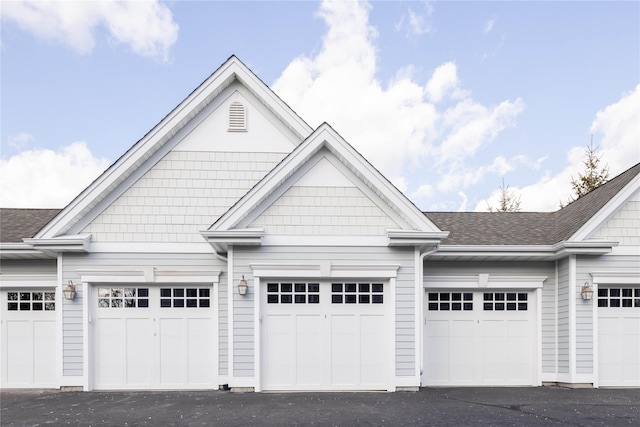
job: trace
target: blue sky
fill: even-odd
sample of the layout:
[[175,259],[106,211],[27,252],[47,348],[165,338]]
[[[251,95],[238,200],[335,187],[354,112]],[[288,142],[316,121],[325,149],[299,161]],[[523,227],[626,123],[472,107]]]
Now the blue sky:
[[521,199],[523,211],[553,211],[570,196],[570,179],[580,171],[585,148],[592,136],[613,176],[640,162],[640,2],[634,2],[340,2],[145,2],[2,2],[1,9],[0,207],[62,207],[157,123],[232,54],[236,55],[313,127],[326,120],[423,210],[458,211],[486,210],[488,203],[495,205],[502,179]]

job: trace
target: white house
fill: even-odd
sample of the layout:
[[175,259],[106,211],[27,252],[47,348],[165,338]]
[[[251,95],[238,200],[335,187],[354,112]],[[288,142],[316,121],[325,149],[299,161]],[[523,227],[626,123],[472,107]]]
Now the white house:
[[85,390],[134,389],[215,389],[227,385],[234,390],[413,390],[420,386],[539,385],[556,382],[575,386],[640,386],[640,163],[556,213],[423,213],[326,123],[313,130],[238,59],[231,57],[166,117],[62,210],[1,209],[0,339],[1,388],[81,387]]

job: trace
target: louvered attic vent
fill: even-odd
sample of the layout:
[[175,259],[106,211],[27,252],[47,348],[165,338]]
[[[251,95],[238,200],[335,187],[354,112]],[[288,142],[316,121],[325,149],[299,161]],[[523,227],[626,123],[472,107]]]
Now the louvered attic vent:
[[246,110],[243,104],[239,102],[232,102],[229,108],[229,124],[228,131],[247,131]]

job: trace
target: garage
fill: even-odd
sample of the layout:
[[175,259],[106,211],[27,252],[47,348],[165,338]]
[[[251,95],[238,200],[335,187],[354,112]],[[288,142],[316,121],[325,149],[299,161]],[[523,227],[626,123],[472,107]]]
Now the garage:
[[622,286],[599,287],[597,296],[598,314],[598,368],[599,386],[608,387],[640,387],[640,287],[626,285]]
[[117,285],[113,286],[98,286],[93,288],[95,317],[94,354],[94,389],[206,389],[217,388],[216,368],[217,364],[216,353],[217,336],[215,332],[213,291],[211,287],[183,286],[141,287]]
[[54,289],[16,289],[0,291],[1,343],[1,359],[2,380],[0,386],[4,388],[50,388],[55,386],[56,324],[56,301]]
[[479,386],[502,385],[507,386],[536,385],[536,291],[502,289],[477,291],[467,290],[434,290],[428,289],[425,296],[424,363],[423,384],[427,386]]
[[388,353],[390,339],[386,314],[389,302],[385,291],[386,286],[380,282],[325,282],[292,281],[282,282],[270,281],[262,286],[261,341],[262,345],[261,384],[263,390],[385,390],[389,389],[390,357]]

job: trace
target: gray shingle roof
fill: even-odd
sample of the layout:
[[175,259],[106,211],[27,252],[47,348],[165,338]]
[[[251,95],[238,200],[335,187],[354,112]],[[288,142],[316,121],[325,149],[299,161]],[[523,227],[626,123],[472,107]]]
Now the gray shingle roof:
[[640,172],[640,162],[636,165],[575,201],[555,212],[425,212],[426,216],[439,228],[444,231],[450,231],[449,237],[441,242],[445,245],[551,245],[567,239],[571,236],[602,208]]
[[22,209],[0,208],[0,242],[5,243],[22,243],[22,239],[32,237],[59,213],[61,209]]

